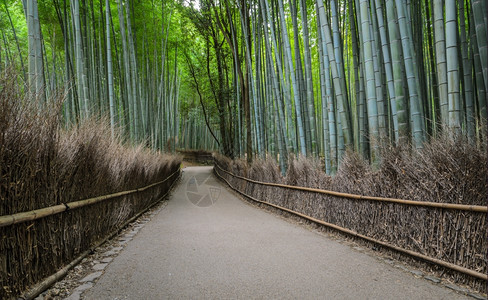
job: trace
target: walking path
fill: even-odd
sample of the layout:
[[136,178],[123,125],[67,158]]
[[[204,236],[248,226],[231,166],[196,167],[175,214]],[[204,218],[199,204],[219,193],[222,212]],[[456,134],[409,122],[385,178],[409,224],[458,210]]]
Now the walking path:
[[471,299],[445,287],[415,276],[365,253],[251,206],[237,198],[217,181],[212,173],[212,167],[192,167],[184,169],[181,181],[165,208],[152,218],[132,239],[120,253],[106,268],[93,287],[81,294],[83,299],[293,299]]

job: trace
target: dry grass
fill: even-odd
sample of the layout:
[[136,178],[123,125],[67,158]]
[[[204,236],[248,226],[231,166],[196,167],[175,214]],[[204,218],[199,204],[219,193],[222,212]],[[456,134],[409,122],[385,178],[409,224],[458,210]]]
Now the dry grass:
[[[110,130],[105,120],[90,120],[71,130],[60,130],[60,99],[50,100],[54,105],[46,105],[42,108],[23,96],[14,75],[0,76],[0,215],[7,215],[141,187],[160,181],[177,170],[181,162],[181,157],[158,154],[141,146],[124,145],[119,138],[112,139]],[[94,205],[33,221],[6,227],[0,228],[0,299],[17,296],[30,285],[53,273],[111,232],[116,229],[127,220],[159,199],[169,188],[171,181],[142,192],[98,203]]]
[[[278,165],[273,160],[257,161],[250,166],[241,160],[234,161],[218,156],[215,161],[225,169],[235,174],[261,181],[316,188],[363,195],[406,199],[410,200],[481,205],[487,205],[488,185],[488,153],[485,145],[473,145],[463,138],[446,135],[432,141],[423,149],[414,151],[409,147],[400,148],[384,147],[382,151],[382,162],[374,169],[355,152],[347,152],[336,175],[332,177],[328,176],[321,170],[319,161],[302,157],[290,158],[286,177],[281,176]],[[220,172],[231,184],[252,197],[288,208],[315,218],[347,228],[382,241],[462,266],[483,273],[487,272],[487,252],[488,246],[486,217],[484,213],[436,209],[388,203],[347,199],[275,187],[264,186],[245,182]],[[486,293],[486,282],[444,270],[441,272],[451,280],[466,283],[481,291]],[[425,268],[438,269],[427,265]]]

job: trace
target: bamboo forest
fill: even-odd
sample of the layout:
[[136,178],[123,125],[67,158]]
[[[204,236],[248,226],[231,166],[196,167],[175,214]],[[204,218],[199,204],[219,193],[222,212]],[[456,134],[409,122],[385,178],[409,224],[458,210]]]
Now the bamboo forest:
[[488,111],[488,0],[0,0],[0,299],[229,299],[239,298],[346,299],[459,299],[467,295],[486,300],[487,280]]
[[0,11],[0,69],[14,68],[19,72],[18,81],[41,105],[59,93],[64,94],[63,119],[67,127],[96,116],[109,118],[112,130],[121,130],[125,138],[165,151],[174,151],[179,148],[217,150],[230,157],[262,157],[269,155],[279,159],[283,169],[290,153],[323,158],[325,171],[334,174],[346,149],[355,150],[373,164],[380,159],[379,144],[410,144],[417,149],[444,130],[465,136],[473,143],[482,142],[486,119],[487,57],[487,27],[486,0],[437,0],[413,1],[375,0],[246,0],[228,1],[207,0],[193,1],[120,0],[114,1],[80,0],[3,0]]

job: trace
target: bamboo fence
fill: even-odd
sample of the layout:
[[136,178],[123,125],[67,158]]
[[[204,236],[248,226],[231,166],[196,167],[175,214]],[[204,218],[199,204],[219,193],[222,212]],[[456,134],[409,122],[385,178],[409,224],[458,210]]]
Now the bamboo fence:
[[83,207],[107,200],[144,191],[155,186],[162,184],[171,179],[174,175],[179,174],[180,170],[179,169],[163,180],[137,189],[124,191],[107,195],[100,196],[83,200],[66,203],[44,208],[11,215],[0,216],[0,227],[4,227],[25,222],[32,221],[63,212]]
[[[216,175],[237,192],[256,202],[267,205],[311,221],[424,261],[461,273],[464,278],[469,277],[486,283],[487,278],[486,249],[487,242],[486,235],[486,206],[443,203],[365,196],[355,194],[269,182],[248,178],[250,173],[255,177],[263,177],[269,180],[278,179],[277,175],[264,169],[268,166],[255,167],[250,171],[244,164],[216,158],[214,171]],[[476,285],[480,287],[479,281]]]
[[[163,197],[177,180],[181,172],[178,163],[170,163],[164,172],[168,175],[162,180],[143,187],[77,201],[64,203],[40,209],[9,215],[0,216],[0,233],[2,237],[0,244],[0,298],[12,298],[29,289],[28,295],[34,295],[54,282],[52,278],[59,278],[58,274],[65,274],[69,268],[76,264],[72,263],[77,260],[109,235],[121,229],[127,221],[149,208]],[[42,282],[35,286],[31,285]]]
[[[71,269],[78,264],[87,256],[110,239],[117,235],[119,231],[142,215],[144,213],[154,206],[168,195],[177,181],[178,180],[173,180],[171,186],[165,194],[155,201],[145,209],[141,211],[126,221],[118,228],[101,240],[97,242],[89,249],[85,251],[68,264],[59,270],[55,273],[51,275],[46,278],[41,282],[32,287],[20,296],[20,299],[30,300],[36,298],[40,294],[47,289],[52,285],[64,277],[68,272]],[[176,174],[181,175],[179,170],[164,180],[154,184],[148,186],[144,188],[138,189],[138,191],[142,191],[153,186],[161,184],[165,182]]]

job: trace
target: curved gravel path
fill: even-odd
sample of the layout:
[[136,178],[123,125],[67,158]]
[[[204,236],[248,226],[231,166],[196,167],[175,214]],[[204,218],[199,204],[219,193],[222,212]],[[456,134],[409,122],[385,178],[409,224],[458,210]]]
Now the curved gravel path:
[[141,229],[113,261],[108,266],[95,284],[81,296],[85,299],[270,299],[471,299],[445,287],[420,278],[360,251],[244,203],[221,185],[212,174],[212,167],[191,167],[184,169],[180,185],[174,192],[166,207]]

